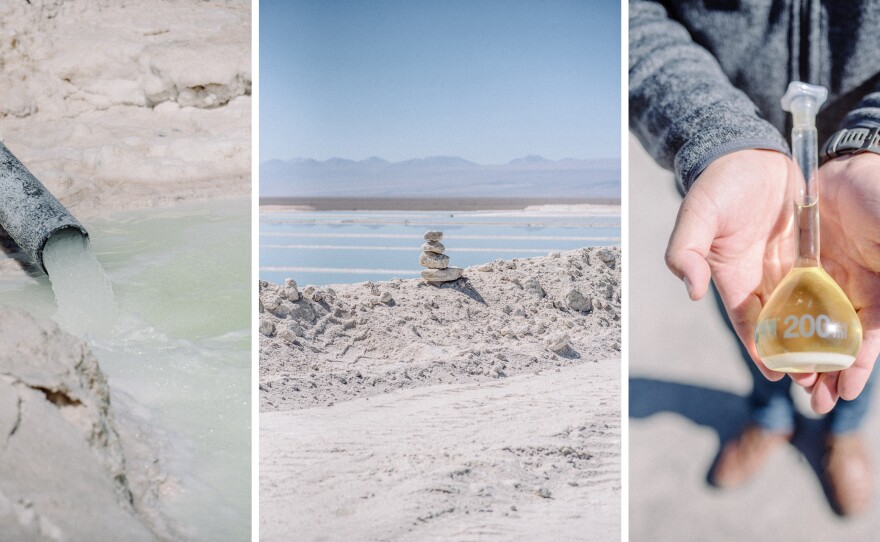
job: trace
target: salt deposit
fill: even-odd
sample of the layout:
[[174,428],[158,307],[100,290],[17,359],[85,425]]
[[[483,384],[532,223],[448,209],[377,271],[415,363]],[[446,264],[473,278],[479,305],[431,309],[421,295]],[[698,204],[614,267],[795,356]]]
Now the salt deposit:
[[[301,297],[291,301],[282,294],[286,288],[260,281],[261,314],[260,399],[262,410],[284,410],[331,404],[356,397],[376,395],[397,389],[442,383],[477,381],[498,378],[486,361],[497,353],[505,356],[505,374],[511,375],[620,356],[620,286],[619,249],[591,248],[565,253],[558,258],[548,257],[494,261],[481,272],[466,270],[467,279],[432,287],[419,280],[395,280],[385,283],[364,283],[304,289]],[[379,303],[384,292],[393,295],[394,304]],[[301,332],[282,335],[278,331],[292,325]],[[610,287],[613,300],[600,304]],[[568,342],[554,336],[567,333]]]
[[[105,377],[85,343],[59,330],[55,324],[39,321],[21,312],[0,308],[0,455],[0,523],[4,540],[93,540],[96,533],[110,533],[124,540],[152,540],[174,536],[155,505],[156,495],[161,489],[161,479],[144,475],[142,466],[152,464],[152,451],[147,448],[150,433],[141,433],[123,447],[110,402],[110,393]],[[70,511],[89,511],[93,513],[74,513]]]
[[223,0],[207,4],[199,0],[169,2],[97,0],[32,0],[0,3],[0,61],[4,74],[0,81],[0,136],[11,150],[72,212],[89,214],[96,208],[133,208],[215,195],[249,196],[251,72],[249,0]]

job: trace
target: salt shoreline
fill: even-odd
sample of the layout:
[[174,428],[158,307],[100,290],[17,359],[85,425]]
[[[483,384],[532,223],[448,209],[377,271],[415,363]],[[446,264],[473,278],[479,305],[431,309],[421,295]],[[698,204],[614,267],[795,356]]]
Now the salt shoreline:
[[325,198],[261,198],[259,208],[261,213],[300,211],[507,211],[552,210],[566,209],[586,212],[601,211],[605,214],[620,214],[620,200],[577,198],[570,199],[550,198],[470,198],[466,197],[456,198],[349,198],[327,197]]

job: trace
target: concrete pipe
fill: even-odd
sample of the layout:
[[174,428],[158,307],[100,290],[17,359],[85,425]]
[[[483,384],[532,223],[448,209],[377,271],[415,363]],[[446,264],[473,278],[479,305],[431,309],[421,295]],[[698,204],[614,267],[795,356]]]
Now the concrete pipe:
[[7,148],[4,144],[0,143],[0,223],[21,248],[46,272],[43,260],[43,251],[49,238],[55,233],[68,229],[78,230],[87,239],[89,234],[81,224]]

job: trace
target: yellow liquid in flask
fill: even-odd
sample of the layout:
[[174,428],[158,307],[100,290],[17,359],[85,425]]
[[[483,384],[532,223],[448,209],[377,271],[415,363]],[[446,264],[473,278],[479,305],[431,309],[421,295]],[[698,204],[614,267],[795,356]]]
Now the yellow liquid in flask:
[[755,334],[757,350],[765,365],[772,370],[791,373],[825,372],[842,370],[851,366],[860,347],[862,339],[862,329],[857,314],[843,291],[821,267],[795,267],[775,289],[759,316]]

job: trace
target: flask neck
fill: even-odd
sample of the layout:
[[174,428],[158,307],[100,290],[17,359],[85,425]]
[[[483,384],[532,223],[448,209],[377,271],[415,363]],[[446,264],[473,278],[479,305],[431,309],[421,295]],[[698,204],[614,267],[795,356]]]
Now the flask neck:
[[814,201],[812,204],[806,205],[795,204],[795,215],[797,232],[796,241],[796,267],[820,267],[820,256],[819,219],[818,201]]

